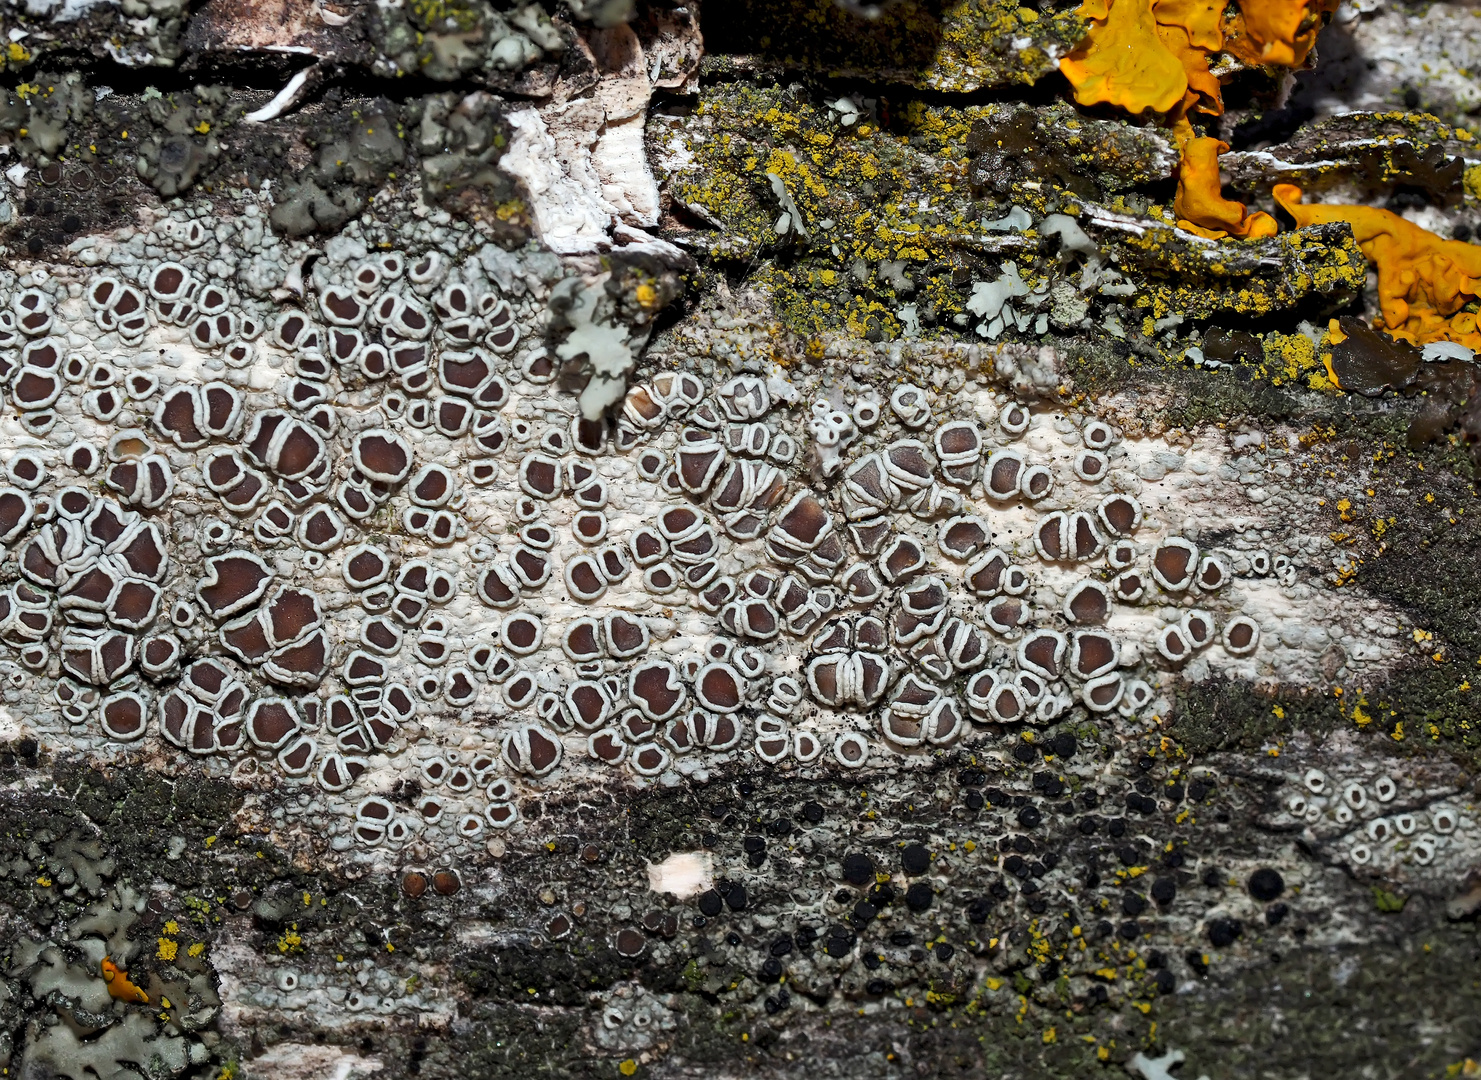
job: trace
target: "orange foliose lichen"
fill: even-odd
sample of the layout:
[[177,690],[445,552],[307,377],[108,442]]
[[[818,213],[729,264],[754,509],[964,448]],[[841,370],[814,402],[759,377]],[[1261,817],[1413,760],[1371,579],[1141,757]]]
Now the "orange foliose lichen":
[[1193,134],[1186,118],[1193,112],[1219,116],[1223,111],[1220,80],[1209,71],[1209,54],[1223,48],[1222,5],[1213,0],[1132,0],[1083,0],[1078,14],[1092,21],[1090,29],[1075,50],[1061,61],[1060,68],[1072,85],[1076,101],[1082,105],[1113,104],[1134,114],[1149,111],[1164,114],[1179,147]]
[[1215,138],[1193,138],[1184,143],[1174,204],[1180,227],[1210,239],[1267,237],[1276,235],[1278,227],[1274,218],[1262,212],[1248,213],[1244,204],[1222,197],[1218,155],[1228,150],[1228,145]]
[[101,963],[101,972],[111,997],[124,1001],[147,1004],[150,998],[144,991],[129,980],[126,972],[119,968],[108,957],[104,957]]
[[1155,0],[1154,11],[1160,40],[1179,60],[1183,66],[1189,87],[1178,116],[1184,116],[1193,111],[1214,115],[1222,114],[1221,82],[1209,72],[1208,55],[1222,49],[1224,42],[1222,22],[1223,4],[1215,0]]
[[1158,38],[1169,54],[1175,57],[1182,68],[1187,85],[1183,98],[1172,114],[1175,124],[1177,120],[1195,111],[1217,116],[1223,112],[1220,82],[1208,69],[1208,54],[1190,41],[1187,30],[1180,26],[1159,23],[1156,28]]
[[1239,0],[1239,11],[1227,27],[1228,51],[1248,63],[1298,67],[1304,64],[1323,25],[1323,17],[1336,11],[1338,0]]
[[1092,21],[1089,31],[1074,51],[1060,61],[1060,68],[1073,88],[1075,100],[1082,105],[1111,104],[1137,115],[1147,110],[1165,114],[1183,101],[1189,86],[1183,63],[1160,40],[1151,0],[1084,0],[1079,13]]
[[1165,114],[1176,128],[1193,110],[1219,116],[1223,110],[1220,80],[1209,71],[1209,55],[1227,49],[1249,63],[1297,66],[1304,64],[1326,15],[1334,11],[1338,0],[1240,0],[1240,10],[1225,23],[1224,5],[1217,0],[1083,0],[1077,13],[1091,22],[1085,38],[1058,65],[1074,89],[1075,100],[1082,105],[1112,104],[1134,114],[1150,111]]
[[1168,27],[1180,27],[1185,31],[1191,45],[1206,52],[1212,53],[1222,49],[1224,41],[1222,19],[1224,4],[1215,0],[1157,0],[1154,7],[1154,15],[1160,25]]
[[1473,349],[1481,349],[1481,337],[1475,313],[1461,310],[1481,296],[1481,246],[1443,238],[1387,210],[1374,207],[1339,205],[1303,205],[1299,186],[1280,183],[1273,188],[1274,197],[1300,227],[1337,221],[1348,222],[1363,253],[1377,267],[1381,326],[1393,337],[1416,344],[1449,339]]

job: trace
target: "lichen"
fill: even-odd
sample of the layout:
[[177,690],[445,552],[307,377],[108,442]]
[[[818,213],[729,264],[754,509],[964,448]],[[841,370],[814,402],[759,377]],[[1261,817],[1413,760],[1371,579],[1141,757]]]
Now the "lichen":
[[1474,311],[1464,310],[1481,296],[1481,246],[1442,238],[1382,208],[1304,204],[1300,187],[1278,184],[1273,191],[1278,203],[1302,226],[1337,221],[1347,221],[1366,257],[1375,265],[1378,273],[1378,296],[1383,327],[1394,337],[1416,344],[1447,340],[1474,348],[1481,347]]
[[1273,217],[1262,212],[1249,213],[1244,204],[1225,199],[1221,194],[1218,155],[1228,150],[1228,145],[1213,138],[1195,138],[1185,144],[1179,168],[1178,189],[1173,211],[1179,216],[1179,226],[1211,239],[1222,239],[1227,236],[1242,238],[1256,238],[1275,235],[1279,229]]
[[[257,120],[272,91],[119,79],[107,95],[84,57],[100,32],[133,64],[150,35],[185,41],[204,71],[260,59],[261,8],[179,5],[128,3],[138,26],[101,4],[75,27],[13,12],[23,49],[66,75],[25,79],[0,111],[10,159],[0,212],[3,384],[0,611],[1,1068],[50,1074],[735,1075],[1087,1075],[1108,1068],[1262,1073],[1443,1072],[1476,1041],[1470,934],[1478,603],[1474,477],[1481,454],[1481,366],[1457,343],[1395,341],[1371,296],[1361,214],[1271,233],[1271,182],[1399,211],[1459,240],[1475,212],[1465,133],[1418,114],[1348,112],[1299,126],[1270,69],[1240,70],[1249,50],[1296,63],[1326,12],[1316,6],[1071,5],[743,3],[696,11],[607,0],[552,6],[433,2],[358,10],[327,0],[270,38],[318,89]],[[1084,36],[1077,62],[1099,65],[1125,109],[1081,109],[1053,70]],[[1144,85],[1100,45],[1124,17],[1164,77]],[[1436,262],[1405,303],[1439,310]],[[1228,100],[1231,153],[1202,129]],[[585,213],[578,244],[559,232],[566,199]],[[1294,1019],[1278,1032],[1251,1021],[1253,1001]],[[1436,1033],[1415,1049],[1416,1009]],[[601,156],[620,129],[621,165]]]
[[1190,84],[1183,60],[1158,37],[1158,24],[1151,0],[1092,0],[1080,7],[1080,13],[1092,21],[1085,38],[1059,65],[1073,87],[1076,100],[1083,105],[1109,104],[1135,115],[1147,110],[1164,114],[1181,104]]

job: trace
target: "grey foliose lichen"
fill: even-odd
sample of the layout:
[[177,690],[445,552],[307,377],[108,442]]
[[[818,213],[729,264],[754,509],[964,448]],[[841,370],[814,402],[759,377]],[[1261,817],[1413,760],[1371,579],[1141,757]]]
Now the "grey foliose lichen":
[[401,121],[396,108],[387,101],[377,101],[362,109],[351,109],[326,119],[323,125],[310,131],[305,139],[314,153],[314,163],[284,182],[270,219],[275,227],[289,236],[336,230],[363,211],[367,199],[406,159]]
[[95,101],[94,94],[86,85],[82,76],[74,72],[64,74],[42,73],[37,81],[6,92],[0,106],[0,131],[9,132],[22,146],[45,158],[54,158],[66,147],[71,126],[88,120]]
[[441,82],[477,76],[501,79],[563,49],[567,40],[540,4],[528,3],[504,12],[481,0],[414,0],[408,4],[380,6],[372,13],[370,35],[381,55],[376,64],[394,71],[417,74]]
[[155,981],[157,1004],[177,1012],[172,1019],[166,1011],[163,1031],[152,1013],[149,993],[129,981],[126,970],[140,954],[140,943],[129,936],[146,904],[145,898],[125,884],[103,889],[103,879],[114,877],[116,860],[102,856],[102,844],[69,837],[56,844],[49,853],[50,867],[43,879],[99,898],[76,914],[61,934],[42,939],[23,933],[10,947],[3,974],[28,993],[32,1009],[18,1045],[0,1052],[0,1059],[18,1065],[19,1076],[53,1076],[76,1080],[173,1077],[209,1059],[205,1045],[189,1036],[213,1022],[221,1003],[205,963],[180,957],[192,974],[163,969]]

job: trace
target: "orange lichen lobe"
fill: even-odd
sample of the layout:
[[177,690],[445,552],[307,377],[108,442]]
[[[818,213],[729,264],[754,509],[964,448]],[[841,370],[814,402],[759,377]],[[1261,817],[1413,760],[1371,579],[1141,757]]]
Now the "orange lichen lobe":
[[1212,115],[1220,115],[1223,111],[1220,81],[1208,70],[1208,55],[1206,51],[1192,43],[1186,28],[1176,25],[1165,25],[1159,21],[1157,28],[1157,37],[1168,53],[1175,57],[1182,68],[1187,85],[1182,101],[1173,114],[1175,120],[1195,111]]
[[1248,213],[1245,205],[1222,197],[1218,155],[1228,150],[1228,145],[1215,138],[1204,137],[1189,140],[1184,144],[1174,205],[1180,227],[1210,239],[1267,237],[1276,235],[1279,227],[1273,217],[1262,212]]
[[1149,110],[1164,114],[1182,102],[1189,85],[1182,62],[1161,43],[1150,0],[1085,0],[1079,13],[1091,20],[1090,30],[1074,51],[1060,61],[1060,68],[1073,87],[1075,100],[1082,105],[1111,104],[1136,115]]
[[1365,206],[1302,204],[1302,189],[1292,184],[1276,184],[1271,192],[1277,201],[1292,217],[1299,227],[1341,221],[1349,224],[1362,251],[1377,270],[1381,326],[1393,337],[1417,344],[1449,339],[1473,349],[1481,349],[1475,313],[1461,310],[1481,296],[1481,246],[1441,237],[1385,209]]
[[1335,12],[1339,0],[1240,0],[1239,13],[1232,21],[1227,35],[1229,51],[1249,63],[1297,67],[1304,65],[1323,24],[1323,16]]
[[1223,18],[1224,4],[1215,0],[1158,0],[1154,8],[1154,15],[1160,26],[1179,27],[1185,31],[1191,45],[1207,52],[1216,52],[1224,47]]
[[1090,22],[1085,38],[1058,65],[1072,86],[1075,100],[1082,105],[1111,104],[1137,115],[1148,111],[1161,114],[1176,128],[1193,111],[1222,115],[1221,81],[1209,71],[1209,56],[1226,49],[1248,63],[1298,67],[1304,65],[1326,15],[1334,12],[1339,0],[1239,0],[1239,10],[1226,21],[1224,4],[1217,0],[1083,0],[1077,14]]
[[101,963],[101,972],[111,997],[125,1001],[145,1004],[149,1003],[149,997],[143,990],[131,982],[125,972],[105,956]]
[[1240,0],[1240,10],[1225,24],[1224,5],[1216,0],[1083,0],[1077,13],[1091,23],[1084,39],[1058,65],[1073,87],[1075,100],[1082,105],[1112,104],[1136,115],[1148,111],[1167,114],[1175,122],[1194,110],[1216,115],[1223,112],[1219,79],[1209,72],[1209,55],[1227,49],[1249,63],[1298,67],[1304,64],[1327,14],[1335,10],[1337,0]]

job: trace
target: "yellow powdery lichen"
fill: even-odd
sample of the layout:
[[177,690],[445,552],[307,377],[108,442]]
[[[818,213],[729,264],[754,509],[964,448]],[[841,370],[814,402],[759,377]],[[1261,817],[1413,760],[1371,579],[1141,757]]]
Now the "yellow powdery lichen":
[[1279,385],[1296,381],[1320,367],[1315,345],[1310,338],[1301,333],[1291,334],[1269,333],[1265,338],[1264,348],[1267,367],[1271,374],[1272,384]]

